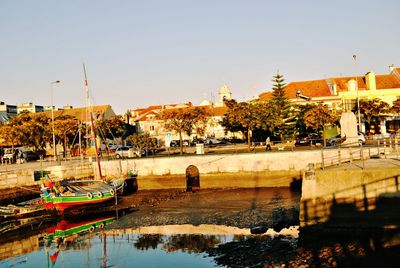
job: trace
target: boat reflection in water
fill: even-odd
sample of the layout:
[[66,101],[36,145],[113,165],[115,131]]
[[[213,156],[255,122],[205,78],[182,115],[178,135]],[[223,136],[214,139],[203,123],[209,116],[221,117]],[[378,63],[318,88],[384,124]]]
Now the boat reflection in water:
[[[79,244],[86,237],[93,233],[102,229],[107,225],[113,222],[117,218],[114,216],[110,216],[104,217],[95,218],[84,221],[76,221],[63,219],[57,223],[57,225],[47,228],[44,237],[45,245],[45,249],[48,258],[51,262],[54,267],[60,251],[64,249],[68,249],[70,246],[74,247],[74,244]],[[53,248],[54,252],[50,253]]]

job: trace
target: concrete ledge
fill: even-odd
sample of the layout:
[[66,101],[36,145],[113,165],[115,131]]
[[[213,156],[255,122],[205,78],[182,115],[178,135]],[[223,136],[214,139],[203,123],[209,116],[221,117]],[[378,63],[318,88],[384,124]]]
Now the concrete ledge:
[[[382,228],[385,222],[378,219],[386,218],[392,221],[393,217],[384,214],[393,207],[400,206],[399,201],[394,205],[387,206],[380,201],[384,195],[392,194],[396,197],[399,193],[400,185],[400,161],[392,159],[371,159],[364,162],[364,169],[360,162],[324,170],[316,170],[312,172],[303,180],[302,189],[302,196],[300,206],[300,224],[302,227],[313,225],[323,224],[327,226],[338,226],[351,228],[355,228],[363,226]],[[395,223],[400,225],[400,220]]]
[[[246,188],[269,187],[289,187],[294,180],[301,178],[301,172],[293,171],[265,171],[261,172],[250,172],[228,173],[200,174],[200,189],[217,188]],[[170,189],[186,189],[186,178],[184,174],[180,175],[147,176],[138,176],[138,184],[139,190]]]

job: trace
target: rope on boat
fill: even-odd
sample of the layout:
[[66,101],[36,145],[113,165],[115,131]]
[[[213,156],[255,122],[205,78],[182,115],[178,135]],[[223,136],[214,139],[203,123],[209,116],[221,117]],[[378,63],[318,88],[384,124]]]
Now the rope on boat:
[[42,193],[42,192],[38,190],[32,189],[26,187],[20,186],[15,186],[15,187],[30,191],[37,193]]

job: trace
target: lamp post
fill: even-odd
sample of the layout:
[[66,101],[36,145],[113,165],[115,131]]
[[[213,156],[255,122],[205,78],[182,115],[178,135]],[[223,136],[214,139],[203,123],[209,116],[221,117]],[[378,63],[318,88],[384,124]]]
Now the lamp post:
[[60,83],[59,79],[50,83],[51,99],[51,110],[52,126],[52,130],[53,148],[53,155],[54,161],[57,161],[56,148],[55,138],[54,123],[54,115],[53,98],[53,84]]
[[356,59],[356,55],[354,54],[353,56],[355,68],[355,75],[356,97],[357,105],[358,119],[357,117],[358,121],[357,123],[358,125],[358,131],[361,132],[361,128],[360,111],[359,96],[358,87],[357,72]]

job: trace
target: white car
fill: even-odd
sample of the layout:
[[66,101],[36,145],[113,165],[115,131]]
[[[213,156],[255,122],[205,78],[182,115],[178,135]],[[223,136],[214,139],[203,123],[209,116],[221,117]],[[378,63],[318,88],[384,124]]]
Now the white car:
[[206,138],[204,142],[206,144],[210,144],[208,145],[215,144],[220,144],[221,142],[221,141],[215,138]]
[[359,132],[358,133],[358,139],[359,143],[364,144],[366,143],[365,135],[363,133]]
[[141,154],[139,154],[139,150],[136,148],[132,146],[121,146],[115,150],[115,157],[118,159],[123,158],[136,157],[140,157],[147,154],[145,150],[142,150]]

